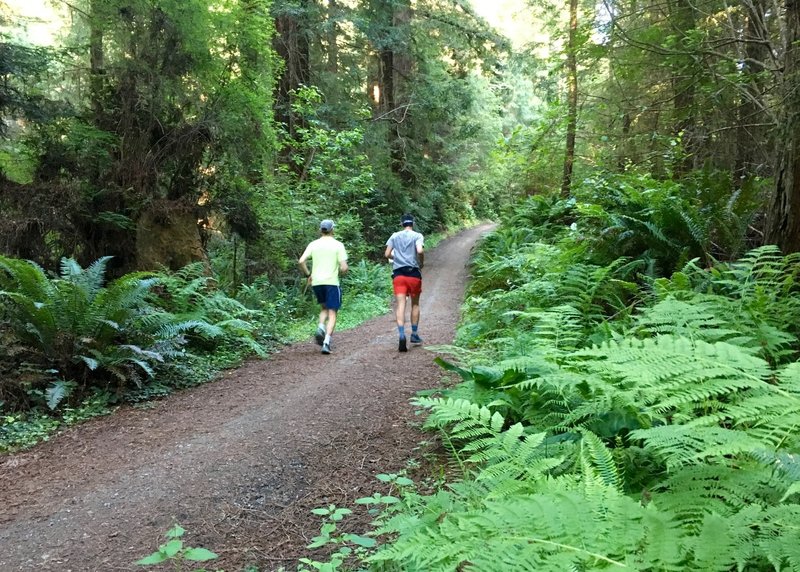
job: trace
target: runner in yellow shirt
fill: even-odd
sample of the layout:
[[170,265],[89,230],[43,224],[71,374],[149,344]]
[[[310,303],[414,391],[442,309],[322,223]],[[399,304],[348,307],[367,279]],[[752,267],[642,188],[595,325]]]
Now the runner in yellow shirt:
[[[344,245],[333,237],[334,222],[328,218],[320,222],[321,237],[308,244],[298,263],[311,285],[317,300],[321,306],[318,328],[315,334],[315,341],[322,346],[321,353],[326,354],[331,354],[331,337],[335,328],[337,313],[341,305],[342,296],[339,281],[339,275],[348,272],[347,255]],[[307,265],[309,258],[312,262],[312,268],[310,272]]]

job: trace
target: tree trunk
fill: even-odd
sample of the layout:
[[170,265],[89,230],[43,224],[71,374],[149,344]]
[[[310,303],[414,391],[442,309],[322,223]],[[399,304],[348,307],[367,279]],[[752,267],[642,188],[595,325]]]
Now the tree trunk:
[[566,197],[570,196],[574,162],[577,119],[578,88],[576,52],[577,48],[577,18],[578,0],[570,0],[570,15],[567,57],[567,101],[568,107],[567,122],[566,147],[563,176],[561,190],[561,196]]
[[797,88],[800,77],[800,0],[785,0],[786,31],[783,78],[782,83],[783,105],[781,116],[781,145],[779,149],[778,165],[776,170],[774,195],[769,209],[765,237],[766,242],[777,244],[785,253],[800,252],[800,92]]
[[310,47],[306,27],[303,21],[306,16],[307,0],[301,0],[302,11],[300,17],[292,12],[283,13],[276,15],[276,35],[273,44],[278,55],[284,60],[285,64],[282,74],[278,81],[276,103],[276,119],[285,125],[290,136],[294,136],[296,129],[296,118],[291,109],[291,91],[302,85],[308,85],[310,81]]
[[338,73],[338,32],[337,21],[339,8],[336,0],[329,0],[328,5],[328,16],[327,51],[327,68],[330,73],[334,74]]
[[90,95],[91,106],[94,116],[95,123],[99,125],[103,110],[102,93],[104,67],[104,55],[103,44],[104,24],[100,12],[100,4],[101,0],[92,0],[90,4]]
[[757,175],[764,167],[757,159],[758,148],[764,144],[766,135],[764,128],[759,125],[765,121],[763,98],[763,80],[758,76],[764,69],[763,63],[769,56],[766,30],[764,22],[765,9],[762,0],[748,0],[743,3],[746,11],[746,22],[744,28],[744,43],[742,73],[745,84],[739,107],[737,111],[736,150],[733,178],[734,186],[740,187],[748,176]]
[[[692,56],[685,56],[673,72],[674,110],[676,120],[674,126],[674,137],[681,140],[681,155],[673,166],[675,178],[679,178],[691,171],[694,165],[696,147],[697,143],[695,129],[695,90],[694,86],[695,78],[694,62]],[[688,39],[688,34],[695,29],[695,15],[691,0],[678,0],[674,16],[674,24],[684,39]],[[680,49],[688,51],[688,46],[683,45]]]
[[136,237],[136,265],[138,270],[156,270],[162,268],[177,270],[190,263],[199,261],[208,262],[203,248],[194,205],[184,199],[182,201],[159,201],[142,213],[137,222]]
[[618,157],[617,164],[619,172],[625,172],[629,158],[629,152],[631,128],[631,115],[629,111],[625,111],[622,118],[621,139],[618,148]]
[[388,146],[390,151],[390,164],[392,172],[407,184],[413,181],[413,175],[407,168],[404,134],[405,124],[408,114],[407,102],[408,98],[406,86],[408,84],[413,64],[407,45],[403,40],[408,34],[408,29],[411,24],[411,8],[405,0],[397,0],[390,2],[382,2],[378,5],[381,13],[379,17],[384,24],[381,41],[382,45],[379,51],[379,68],[378,77],[380,93],[378,111],[382,119],[390,123],[386,133]]

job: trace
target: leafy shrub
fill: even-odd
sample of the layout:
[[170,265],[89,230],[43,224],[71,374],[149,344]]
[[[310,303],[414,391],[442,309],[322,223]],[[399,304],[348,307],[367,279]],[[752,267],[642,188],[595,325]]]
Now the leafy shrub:
[[142,324],[164,337],[185,336],[190,349],[206,351],[222,343],[238,346],[248,352],[265,355],[264,347],[255,339],[259,333],[259,321],[263,316],[261,311],[248,308],[236,299],[228,296],[216,287],[214,279],[207,275],[202,263],[194,263],[174,273],[163,273],[159,275],[159,288],[151,299],[154,306],[158,308],[142,317]]
[[[137,565],[145,566],[156,565],[166,562],[173,564],[175,570],[179,570],[182,568],[181,564],[187,562],[202,562],[212,560],[218,558],[218,555],[205,548],[185,546],[182,538],[186,531],[180,525],[176,525],[165,534],[167,541],[163,544],[159,546],[158,550],[148,556],[136,561]],[[203,572],[198,568],[196,572]]]
[[[576,230],[557,217],[549,238],[527,224],[532,212],[517,213],[512,224],[484,242],[473,260],[474,283],[457,340],[470,350],[452,349],[467,365],[441,364],[461,377],[460,384],[419,397],[416,404],[428,410],[427,427],[437,430],[452,459],[454,479],[428,495],[409,490],[382,511],[376,532],[387,540],[367,561],[401,570],[598,570],[619,567],[638,570],[800,570],[797,527],[787,525],[800,515],[798,500],[800,399],[797,256],[782,256],[774,246],[759,247],[728,263],[714,262],[703,233],[689,227],[692,217],[673,218],[683,209],[671,182],[650,187],[654,205],[644,212],[639,188],[596,197],[598,204],[576,202]],[[547,201],[535,199],[527,205],[545,228],[551,219]],[[632,259],[610,258],[624,242]],[[635,222],[620,215],[633,205],[640,216]],[[656,221],[681,232],[661,235]],[[677,263],[679,270],[667,278],[657,276]],[[609,233],[608,220],[627,221]],[[679,262],[697,251],[702,257]]]
[[679,184],[670,180],[657,180],[648,175],[632,172],[602,174],[585,179],[575,193],[579,200],[578,210],[581,214],[577,221],[577,229],[590,242],[595,262],[603,264],[621,256],[643,261],[653,277],[674,271],[691,259],[697,258],[706,263],[718,258],[729,259],[741,255],[747,243],[747,233],[761,202],[754,199],[765,191],[753,181],[734,193],[728,174],[701,171]]
[[136,326],[147,305],[146,298],[157,281],[151,276],[139,273],[130,274],[104,286],[104,273],[109,257],[102,258],[84,270],[73,260],[63,258],[59,277],[51,279],[34,263],[0,256],[0,283],[4,321],[18,342],[26,347],[26,355],[20,358],[38,365],[41,370],[50,373],[43,379],[50,379],[54,376],[77,381],[84,387],[96,383],[105,384],[114,379],[119,389],[153,375],[153,367],[163,361],[163,355],[152,348],[158,339]]

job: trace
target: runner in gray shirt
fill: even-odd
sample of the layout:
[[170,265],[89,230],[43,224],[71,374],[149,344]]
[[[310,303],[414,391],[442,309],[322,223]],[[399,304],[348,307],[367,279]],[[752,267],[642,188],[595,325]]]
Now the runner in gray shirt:
[[410,314],[412,331],[410,337],[411,343],[418,344],[423,342],[418,333],[418,328],[420,317],[420,307],[419,300],[422,288],[422,279],[421,270],[423,266],[424,254],[424,235],[413,230],[414,220],[410,214],[405,214],[402,218],[403,229],[391,235],[386,244],[385,257],[392,261],[393,271],[393,288],[396,300],[396,318],[399,336],[399,352],[407,352],[407,344],[405,332],[405,310],[407,297],[411,298],[411,310]]

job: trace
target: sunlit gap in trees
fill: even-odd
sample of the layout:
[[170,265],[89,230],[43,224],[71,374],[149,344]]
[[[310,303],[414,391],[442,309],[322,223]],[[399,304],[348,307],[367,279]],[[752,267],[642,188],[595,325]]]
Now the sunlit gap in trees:
[[0,4],[0,14],[6,19],[7,25],[0,27],[0,33],[6,35],[12,40],[31,45],[50,46],[56,44],[61,34],[63,23],[67,17],[67,8],[65,4],[56,5],[46,0],[3,0]]
[[[552,54],[562,52],[561,40],[550,35],[551,26],[542,25],[544,20],[561,21],[558,29],[565,29],[569,10],[553,11],[549,12],[543,6],[533,7],[528,0],[470,0],[474,10],[499,32],[508,38],[516,50],[526,50],[531,52],[534,56],[543,60],[548,59]],[[594,22],[592,40],[597,44],[603,44],[609,40],[612,17],[607,0],[596,0],[595,6]]]
[[596,8],[594,24],[594,29],[592,33],[592,39],[596,44],[601,45],[605,44],[610,39],[612,23],[612,14],[606,1],[602,0],[596,3]]

